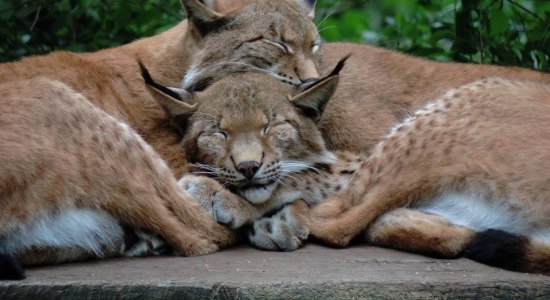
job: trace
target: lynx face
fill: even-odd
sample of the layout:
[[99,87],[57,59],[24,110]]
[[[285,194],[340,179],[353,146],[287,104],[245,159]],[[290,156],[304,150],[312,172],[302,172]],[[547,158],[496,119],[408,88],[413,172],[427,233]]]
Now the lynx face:
[[[173,124],[181,130],[183,137],[182,144],[188,159],[203,171],[242,196],[250,202],[256,204],[262,203],[268,200],[277,186],[293,173],[304,171],[316,164],[327,164],[336,161],[336,156],[327,150],[320,132],[316,125],[323,110],[336,88],[339,79],[337,73],[344,63],[342,61],[336,72],[299,91],[270,76],[253,72],[226,77],[195,97],[183,90],[164,87],[153,82],[143,65],[142,70],[145,80],[154,91],[153,95],[169,115]],[[298,94],[292,97],[288,94]]]
[[212,12],[213,16],[209,26],[199,26],[195,19],[191,19],[197,34],[208,34],[209,38],[204,40],[204,44],[193,59],[194,62],[186,73],[182,84],[184,89],[195,91],[202,90],[211,83],[217,81],[223,74],[253,70],[265,72],[283,82],[294,85],[298,85],[310,79],[319,77],[318,69],[320,64],[321,54],[320,48],[321,44],[319,35],[315,26],[311,19],[315,1],[295,0],[274,1],[258,0],[232,12],[222,15]]
[[[272,87],[285,88],[283,84],[269,77],[252,74],[244,76],[240,75],[212,86],[209,90],[199,97],[199,107],[190,119],[191,126],[188,134],[184,137],[183,144],[190,159],[212,175],[252,203],[261,203],[267,200],[278,185],[287,175],[305,170],[317,163],[331,163],[335,157],[326,150],[323,140],[312,119],[306,116],[283,94],[275,91]],[[208,101],[201,101],[202,96]],[[210,101],[215,98],[220,100]]]

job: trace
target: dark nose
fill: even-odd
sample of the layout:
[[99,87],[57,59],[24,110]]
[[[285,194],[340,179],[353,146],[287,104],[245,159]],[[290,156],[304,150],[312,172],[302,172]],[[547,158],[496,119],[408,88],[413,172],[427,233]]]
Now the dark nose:
[[238,171],[246,177],[246,178],[251,179],[256,173],[259,169],[261,164],[255,161],[247,161],[245,162],[240,163],[237,167]]

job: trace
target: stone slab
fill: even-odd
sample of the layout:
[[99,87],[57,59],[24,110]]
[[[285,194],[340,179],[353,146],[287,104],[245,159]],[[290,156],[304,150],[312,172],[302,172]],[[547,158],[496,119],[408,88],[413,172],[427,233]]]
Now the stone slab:
[[361,245],[343,249],[334,249],[316,245],[309,245],[297,251],[285,253],[260,251],[247,246],[239,246],[203,257],[171,257],[125,258],[32,268],[27,270],[27,279],[22,281],[0,281],[0,299],[319,299],[363,299],[367,298],[388,299],[463,298],[550,299],[550,276],[515,273],[493,268],[465,259],[448,260],[431,258],[393,250]]

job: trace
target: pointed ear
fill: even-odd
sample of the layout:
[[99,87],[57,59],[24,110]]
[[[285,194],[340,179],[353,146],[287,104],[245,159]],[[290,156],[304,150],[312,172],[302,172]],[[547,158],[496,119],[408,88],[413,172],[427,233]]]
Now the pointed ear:
[[347,55],[339,61],[333,70],[325,77],[313,82],[305,82],[301,88],[302,92],[295,96],[289,99],[294,105],[295,107],[299,109],[307,116],[311,118],[316,122],[319,120],[328,102],[335,92],[337,88],[339,80],[339,73],[343,68],[347,59],[351,55]]
[[172,120],[184,116],[188,116],[196,111],[197,105],[194,101],[192,94],[183,89],[168,87],[161,85],[153,80],[149,72],[142,62],[138,58],[138,63],[140,67],[141,73],[147,87],[151,89],[153,97],[156,100],[166,113]]
[[224,15],[219,13],[215,11],[216,1],[214,0],[180,0],[186,12],[187,18],[190,23],[193,27],[197,29],[198,33],[202,36],[204,36],[210,32],[215,30],[221,27],[229,21]]
[[336,90],[339,80],[339,76],[335,75],[321,80],[321,81],[290,99],[293,105],[300,110],[303,114],[317,122],[319,121],[324,110],[329,100]]
[[315,12],[316,0],[292,0],[295,1],[302,7],[306,10],[308,17],[310,17],[312,20],[315,16]]

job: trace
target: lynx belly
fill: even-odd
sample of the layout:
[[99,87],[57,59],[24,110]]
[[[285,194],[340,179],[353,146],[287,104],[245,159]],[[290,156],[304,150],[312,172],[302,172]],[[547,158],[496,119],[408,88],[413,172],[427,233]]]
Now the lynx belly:
[[22,227],[0,238],[0,253],[4,253],[8,254],[32,247],[78,248],[101,257],[103,253],[106,249],[117,249],[123,240],[124,232],[118,221],[109,215],[98,211],[78,209],[69,209],[56,214],[44,217]]

